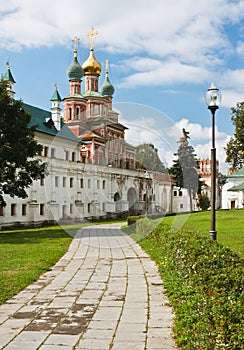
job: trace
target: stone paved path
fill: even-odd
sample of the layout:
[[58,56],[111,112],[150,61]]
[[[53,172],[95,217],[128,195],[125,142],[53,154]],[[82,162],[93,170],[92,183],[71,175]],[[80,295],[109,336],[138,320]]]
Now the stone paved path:
[[78,231],[72,242],[69,250],[51,270],[40,277],[35,283],[31,285],[0,307],[0,349],[13,350],[69,350],[74,349],[81,350],[150,350],[165,349],[170,350],[176,348],[171,337],[171,329],[173,321],[173,316],[166,297],[163,294],[162,282],[155,265],[141,248],[115,225],[108,225],[90,227]]

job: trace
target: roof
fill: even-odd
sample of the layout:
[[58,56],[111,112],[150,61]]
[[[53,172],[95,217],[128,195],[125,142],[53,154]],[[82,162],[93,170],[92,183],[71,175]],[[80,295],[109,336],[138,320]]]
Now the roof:
[[232,187],[229,189],[227,190],[230,191],[244,191],[244,182],[240,184]]
[[92,124],[96,123],[97,124],[104,123],[106,125],[112,126],[116,128],[116,127],[120,129],[128,129],[127,127],[120,123],[114,121],[110,119],[100,115],[97,116],[89,119],[89,123]]
[[229,178],[244,177],[244,167],[242,167],[242,168],[234,172],[230,175],[227,177]]
[[14,83],[16,83],[13,77],[9,66],[4,76],[4,80],[7,81]]
[[53,122],[49,122],[52,121],[52,116],[50,111],[46,111],[46,110],[23,103],[22,107],[25,112],[29,113],[31,117],[31,122],[30,120],[29,126],[36,126],[36,130],[42,133],[43,133],[67,139],[78,142],[81,142],[73,133],[67,126],[67,125],[61,122],[61,126],[62,126],[60,130],[57,130]]
[[50,100],[51,101],[62,101],[62,99],[57,89],[56,88]]

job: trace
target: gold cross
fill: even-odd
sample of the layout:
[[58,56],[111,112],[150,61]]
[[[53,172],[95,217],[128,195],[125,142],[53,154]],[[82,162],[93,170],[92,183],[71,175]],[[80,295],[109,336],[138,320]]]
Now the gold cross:
[[94,44],[94,40],[93,37],[99,34],[99,32],[94,30],[94,27],[91,27],[90,32],[86,34],[86,37],[88,37],[90,41],[90,49],[92,49]]
[[105,71],[107,77],[108,75],[108,70],[109,66],[108,63],[109,65],[109,60],[107,59],[106,58],[105,63],[106,70]]
[[76,35],[73,40],[74,42],[74,51],[78,50],[77,49],[77,41],[81,40],[79,39]]

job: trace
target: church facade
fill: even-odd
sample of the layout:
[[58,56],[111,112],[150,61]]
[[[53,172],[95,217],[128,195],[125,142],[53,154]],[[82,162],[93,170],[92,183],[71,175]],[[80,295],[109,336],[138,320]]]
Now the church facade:
[[[128,128],[120,123],[118,112],[114,111],[112,102],[114,90],[109,78],[108,62],[106,62],[105,80],[99,89],[99,78],[102,69],[94,54],[93,41],[91,36],[89,57],[81,66],[78,61],[76,44],[78,38],[74,39],[73,61],[67,71],[69,82],[69,94],[62,99],[56,85],[51,100],[51,110],[49,111],[23,103],[23,109],[31,115],[31,125],[38,125],[35,134],[36,139],[43,147],[42,154],[36,156],[46,163],[48,174],[45,178],[34,182],[31,187],[27,190],[28,198],[24,199],[6,196],[7,207],[0,209],[0,227],[4,228],[13,225],[36,225],[41,223],[68,222],[77,222],[108,217],[121,217],[149,212],[167,212],[173,210],[172,195],[172,185],[170,177],[166,174],[160,174],[149,171],[139,170],[135,168],[135,148],[125,140],[125,130]],[[13,87],[15,83],[9,65],[3,78],[9,82],[9,93],[14,97]],[[84,78],[85,89],[82,93],[82,78]]]

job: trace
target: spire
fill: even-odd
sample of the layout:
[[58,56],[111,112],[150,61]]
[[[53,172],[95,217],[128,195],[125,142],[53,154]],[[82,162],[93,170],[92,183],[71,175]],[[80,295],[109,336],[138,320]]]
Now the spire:
[[112,96],[114,93],[114,88],[109,79],[109,75],[108,64],[109,62],[107,58],[105,61],[106,68],[105,73],[105,79],[103,85],[101,87],[101,94],[106,97],[112,97]]
[[84,73],[82,68],[78,61],[77,54],[77,42],[79,39],[76,35],[73,40],[74,42],[74,58],[73,63],[69,66],[67,70],[67,74],[69,78],[69,80],[81,80],[82,76],[83,78]]
[[90,54],[88,58],[82,65],[83,71],[84,69],[84,74],[87,75],[99,76],[101,72],[102,68],[101,65],[96,59],[94,55],[94,47],[93,49],[94,43],[94,36],[98,35],[100,33],[97,31],[95,31],[93,27],[91,27],[90,32],[86,34],[86,37],[88,37],[90,42]]
[[14,93],[13,89],[13,85],[16,83],[14,79],[10,69],[10,65],[8,61],[6,64],[7,66],[7,70],[4,76],[3,75],[3,80],[7,81],[8,83],[8,92],[12,99],[13,98],[14,98],[15,91]]
[[57,101],[61,102],[62,100],[62,98],[61,98],[59,93],[58,90],[57,84],[56,83],[54,84],[55,90],[50,100],[51,101]]
[[11,82],[13,84],[15,84],[16,83],[13,77],[10,69],[10,65],[9,62],[6,62],[7,68],[7,70],[5,74],[3,79],[6,81]]
[[57,84],[54,84],[55,90],[50,100],[51,102],[52,100],[52,105],[51,109],[52,119],[57,130],[60,130],[61,128],[61,111],[60,104],[62,100],[58,91],[58,89]]

